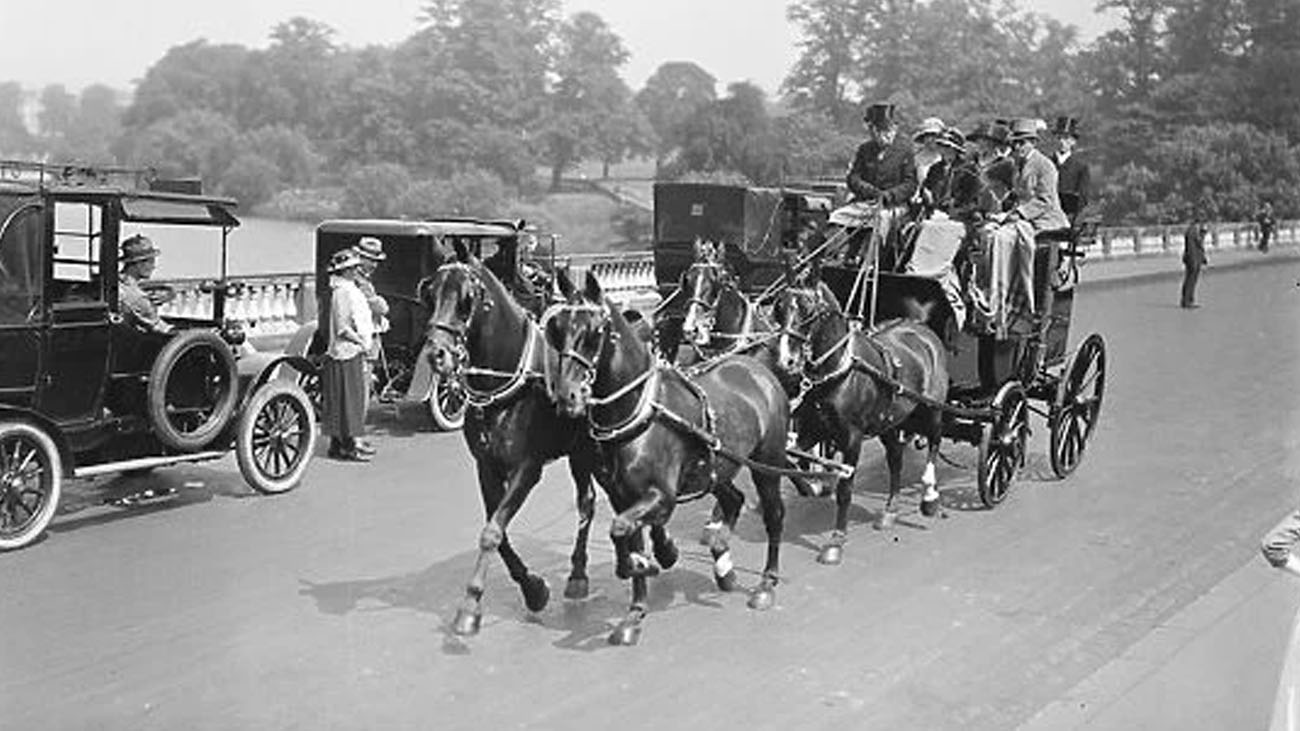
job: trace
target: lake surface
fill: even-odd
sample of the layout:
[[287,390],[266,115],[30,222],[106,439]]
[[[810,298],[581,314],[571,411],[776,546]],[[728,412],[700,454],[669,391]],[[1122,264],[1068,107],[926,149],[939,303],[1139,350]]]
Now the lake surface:
[[[235,275],[293,273],[310,272],[313,268],[314,227],[306,223],[249,217],[241,220],[241,225],[228,234],[228,274]],[[147,234],[162,252],[155,277],[162,279],[216,276],[220,272],[221,250],[221,232],[214,228],[123,224],[122,239],[138,231]]]

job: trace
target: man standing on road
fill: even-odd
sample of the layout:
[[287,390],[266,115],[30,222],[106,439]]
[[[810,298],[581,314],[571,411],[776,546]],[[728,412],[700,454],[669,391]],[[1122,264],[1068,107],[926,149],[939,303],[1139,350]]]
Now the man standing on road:
[[1257,219],[1260,229],[1260,236],[1259,251],[1267,253],[1269,246],[1276,224],[1272,207],[1270,202],[1264,201],[1261,206],[1257,215]]
[[1193,309],[1199,307],[1195,302],[1195,291],[1201,270],[1208,262],[1205,252],[1205,240],[1208,230],[1203,213],[1198,209],[1193,215],[1193,219],[1185,231],[1184,240],[1183,262],[1185,270],[1182,284],[1180,306],[1186,309]]

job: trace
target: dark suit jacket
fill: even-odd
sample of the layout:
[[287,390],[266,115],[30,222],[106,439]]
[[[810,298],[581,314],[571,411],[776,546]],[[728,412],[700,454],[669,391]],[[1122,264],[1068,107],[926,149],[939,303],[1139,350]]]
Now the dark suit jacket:
[[1072,219],[1087,206],[1090,196],[1091,183],[1089,166],[1077,154],[1073,154],[1062,163],[1054,155],[1053,160],[1058,170],[1058,191],[1062,209]]
[[900,135],[891,146],[886,147],[873,140],[865,141],[857,150],[846,180],[848,186],[856,198],[862,200],[879,197],[886,206],[904,205],[915,192],[917,187],[917,173],[911,144]]
[[1184,233],[1184,243],[1183,262],[1187,267],[1198,268],[1207,263],[1207,258],[1205,252],[1205,240],[1207,233],[1207,229],[1204,223],[1191,222]]

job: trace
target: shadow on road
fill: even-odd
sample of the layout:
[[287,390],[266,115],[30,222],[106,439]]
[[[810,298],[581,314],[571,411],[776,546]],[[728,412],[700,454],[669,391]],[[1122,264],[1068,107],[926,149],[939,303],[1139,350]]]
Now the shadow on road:
[[[161,469],[140,474],[121,474],[105,479],[70,481],[66,483],[56,520],[51,523],[49,532],[64,533],[148,514],[170,511],[193,505],[206,503],[217,497],[232,499],[245,499],[259,497],[243,481],[238,472],[201,468],[192,465],[177,469]],[[149,495],[163,495],[155,499]]]

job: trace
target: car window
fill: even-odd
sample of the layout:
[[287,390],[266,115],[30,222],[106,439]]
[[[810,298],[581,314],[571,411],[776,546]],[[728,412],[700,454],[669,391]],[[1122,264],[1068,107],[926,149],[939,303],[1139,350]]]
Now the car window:
[[38,204],[26,204],[7,212],[0,221],[0,326],[25,324],[38,312],[40,300],[41,249],[43,222],[42,210]]
[[54,259],[53,274],[49,295],[52,303],[101,302],[105,300],[101,267],[103,232],[103,206],[88,203],[59,201],[55,203]]

